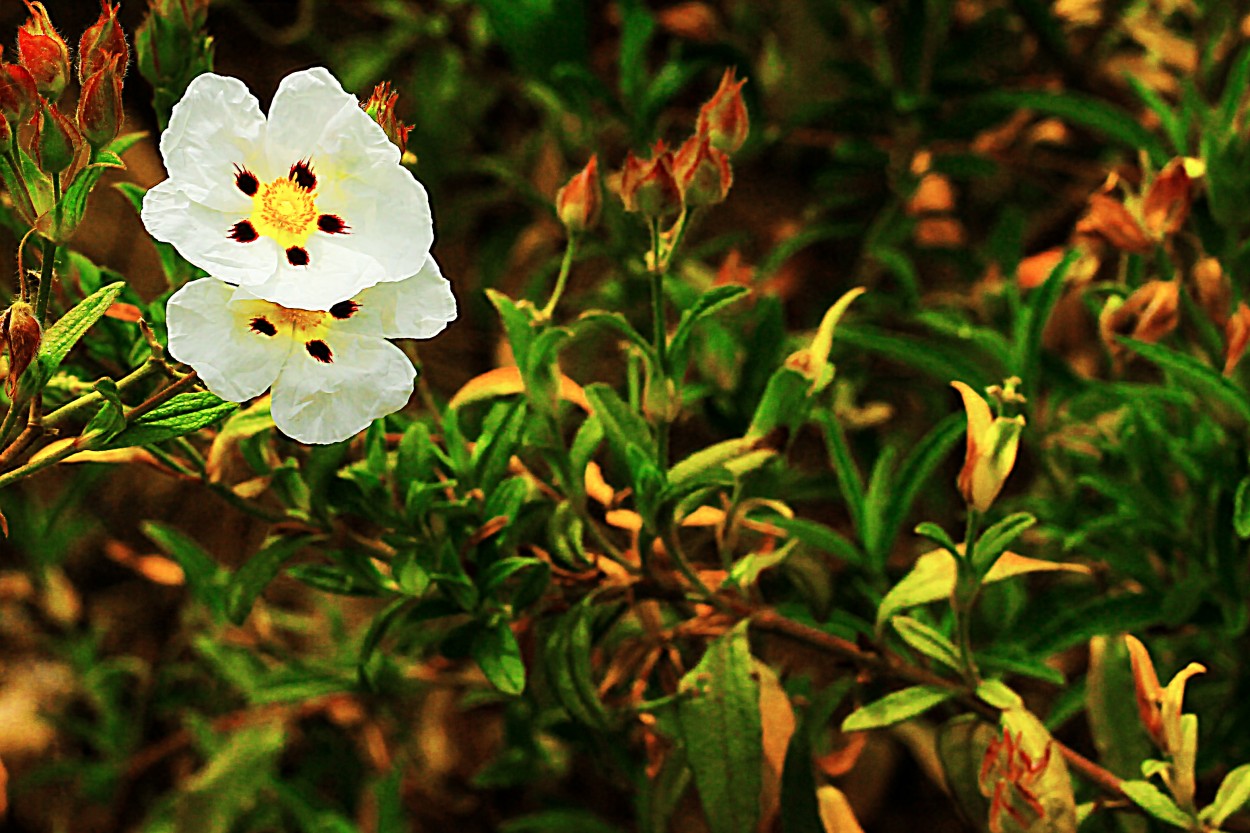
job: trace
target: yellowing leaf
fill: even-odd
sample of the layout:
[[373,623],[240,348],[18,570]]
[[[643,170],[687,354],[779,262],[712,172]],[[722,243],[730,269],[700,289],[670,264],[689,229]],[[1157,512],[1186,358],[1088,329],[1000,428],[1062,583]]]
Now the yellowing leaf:
[[[457,408],[469,403],[497,397],[520,394],[526,390],[518,366],[495,368],[470,380],[454,395],[449,403],[450,408]],[[576,405],[589,414],[593,410],[581,387],[566,375],[558,374],[559,397]]]
[[788,747],[796,727],[795,715],[789,698],[772,668],[757,661],[752,663],[759,683],[759,707],[761,718],[763,759],[760,804],[761,827],[767,829],[774,815],[778,811],[781,797],[781,779]]
[[863,829],[858,822],[845,795],[833,785],[821,786],[817,791],[817,795],[820,817],[826,833],[863,833]]

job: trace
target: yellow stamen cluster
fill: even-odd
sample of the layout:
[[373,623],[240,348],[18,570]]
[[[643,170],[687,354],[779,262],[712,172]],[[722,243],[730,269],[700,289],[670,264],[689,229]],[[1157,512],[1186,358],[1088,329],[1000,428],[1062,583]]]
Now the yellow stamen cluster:
[[302,188],[290,178],[281,177],[268,184],[262,184],[253,198],[253,210],[249,219],[258,234],[272,238],[284,249],[303,246],[311,234],[316,230],[318,216],[313,192]]

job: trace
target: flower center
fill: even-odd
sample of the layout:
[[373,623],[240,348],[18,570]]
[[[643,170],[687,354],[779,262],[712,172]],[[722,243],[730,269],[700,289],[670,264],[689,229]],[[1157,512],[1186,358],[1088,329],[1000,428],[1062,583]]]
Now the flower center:
[[318,329],[321,325],[326,313],[322,311],[306,310],[283,307],[275,304],[277,316],[291,325],[297,334],[301,334]]
[[317,228],[318,219],[313,190],[304,188],[293,179],[286,177],[281,177],[268,184],[262,184],[253,198],[253,210],[249,219],[256,232],[273,239],[284,249],[303,246],[308,238]]

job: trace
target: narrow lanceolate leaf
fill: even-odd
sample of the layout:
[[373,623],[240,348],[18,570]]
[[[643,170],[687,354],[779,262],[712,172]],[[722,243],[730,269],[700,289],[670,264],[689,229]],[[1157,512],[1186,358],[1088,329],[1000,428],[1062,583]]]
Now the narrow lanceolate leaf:
[[1250,422],[1250,402],[1237,386],[1214,369],[1191,356],[1157,344],[1152,344],[1125,337],[1118,337],[1118,341],[1174,376],[1185,385],[1197,392],[1220,402],[1234,412],[1245,422]]
[[267,540],[259,551],[240,567],[231,578],[226,591],[226,613],[231,622],[239,626],[246,620],[256,600],[268,585],[279,573],[284,563],[302,548],[318,538],[316,536],[297,536],[293,537],[274,537]]
[[857,709],[844,720],[841,728],[843,732],[861,731],[889,726],[918,716],[939,704],[951,698],[955,693],[954,689],[932,686],[915,686],[892,693],[881,699]]
[[482,628],[473,639],[471,651],[473,657],[491,684],[503,693],[517,695],[524,690],[526,678],[525,668],[516,638],[507,622],[501,622]]
[[44,332],[40,356],[40,361],[49,363],[50,367],[45,368],[49,373],[58,367],[73,346],[91,326],[102,317],[125,287],[124,282],[115,282],[100,289],[79,303]]
[[1123,780],[1120,785],[1124,794],[1145,811],[1159,820],[1183,829],[1191,829],[1194,823],[1193,819],[1176,805],[1174,801],[1149,782],[1141,780]]
[[759,686],[752,674],[746,622],[742,623],[712,643],[698,665],[683,677],[679,685],[678,719],[688,758],[711,833],[737,833],[754,830],[758,820],[761,785],[762,729],[759,707]]
[[957,650],[947,637],[923,622],[907,616],[892,617],[891,624],[907,644],[919,653],[953,669],[958,669],[960,664]]
[[168,525],[153,521],[147,521],[140,526],[144,534],[153,541],[182,568],[188,588],[199,601],[220,617],[224,612],[224,605],[220,584],[224,572],[202,547],[187,535]]
[[234,412],[239,407],[237,403],[228,402],[207,391],[179,394],[160,407],[137,418],[106,445],[106,449],[116,449],[162,442],[192,433],[212,424]]
[[1250,764],[1244,764],[1234,769],[1226,775],[1219,787],[1214,801],[1200,815],[1210,826],[1219,827],[1231,814],[1236,812],[1250,800]]
[[1238,536],[1245,538],[1250,538],[1250,475],[1240,481],[1235,494],[1234,525]]
[[1015,339],[1013,360],[1016,375],[1020,376],[1027,386],[1036,386],[1037,374],[1044,330],[1052,312],[1062,292],[1065,276],[1080,255],[1079,250],[1071,248],[1052,270],[1040,289],[1029,297],[1027,308]]
[[1019,512],[1006,517],[985,530],[978,540],[973,556],[973,566],[978,575],[983,575],[991,569],[1002,554],[1023,532],[1036,524],[1036,517],[1026,512]]

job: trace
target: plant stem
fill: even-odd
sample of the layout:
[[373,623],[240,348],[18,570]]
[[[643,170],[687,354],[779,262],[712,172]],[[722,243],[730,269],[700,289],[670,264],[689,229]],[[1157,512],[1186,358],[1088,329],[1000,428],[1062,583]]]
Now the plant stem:
[[957,579],[952,604],[957,626],[961,668],[965,681],[973,688],[980,682],[971,643],[971,629],[972,609],[980,588],[980,580],[975,571],[973,560],[980,518],[980,513],[969,505],[965,535],[965,546],[963,556],[957,560]]
[[58,247],[51,239],[44,238],[42,248],[43,260],[37,293],[35,315],[41,326],[45,324],[50,297],[56,257],[58,252]]
[[[44,420],[45,426],[56,427],[73,420],[83,412],[103,402],[103,396],[95,390],[66,404],[50,414]],[[148,359],[138,368],[117,382],[118,392],[123,394],[137,383],[154,375],[158,375],[164,372],[165,367],[163,363],[154,359]]]
[[125,419],[129,422],[155,409],[180,393],[193,386],[199,379],[197,372],[193,370],[191,372],[158,391],[135,407],[125,412]]
[[548,302],[540,312],[540,318],[546,320],[550,319],[565,289],[573,260],[578,238],[576,234],[571,234],[568,239],[556,283]]
[[[653,220],[651,224],[652,260],[650,275],[653,328],[653,337],[658,367],[651,369],[648,381],[653,396],[657,388],[661,391],[667,409],[668,385],[667,332],[663,283],[665,265],[662,261],[662,244],[658,221]],[[667,468],[668,462],[668,419],[665,413],[654,414],[657,445],[657,458],[661,467]]]

